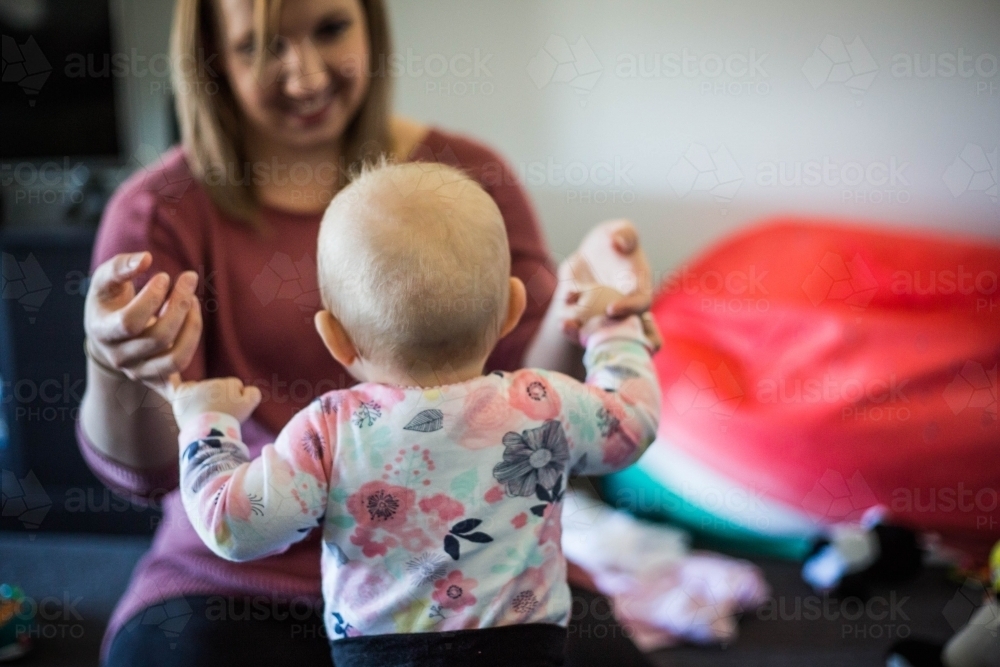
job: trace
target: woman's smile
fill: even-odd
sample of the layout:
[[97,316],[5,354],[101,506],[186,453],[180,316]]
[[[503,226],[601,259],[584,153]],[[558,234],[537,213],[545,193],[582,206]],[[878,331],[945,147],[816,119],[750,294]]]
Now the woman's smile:
[[303,127],[313,127],[321,124],[328,116],[334,101],[334,96],[332,88],[323,93],[306,100],[288,100],[284,108],[285,114],[293,119],[295,123]]

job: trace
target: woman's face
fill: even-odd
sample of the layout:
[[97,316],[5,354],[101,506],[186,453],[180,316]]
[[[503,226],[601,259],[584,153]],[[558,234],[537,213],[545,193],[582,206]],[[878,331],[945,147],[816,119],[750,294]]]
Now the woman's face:
[[[285,0],[282,5],[277,36],[263,47],[255,42],[252,16],[253,0],[214,0],[219,19],[220,57],[238,106],[249,125],[250,135],[287,148],[308,149],[336,143],[361,105],[368,91],[370,54],[366,18],[359,0]],[[267,49],[263,69],[255,67],[254,60],[259,48]]]

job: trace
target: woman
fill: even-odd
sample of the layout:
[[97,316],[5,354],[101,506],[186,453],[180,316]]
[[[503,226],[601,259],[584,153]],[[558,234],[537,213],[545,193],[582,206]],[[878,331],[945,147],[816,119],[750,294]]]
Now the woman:
[[[573,326],[568,279],[558,288],[534,213],[521,187],[499,157],[479,143],[389,115],[389,82],[384,73],[389,47],[386,17],[378,0],[178,0],[171,43],[183,147],[168,152],[156,168],[137,174],[119,189],[105,213],[94,252],[94,272],[86,307],[88,382],[77,436],[88,464],[112,489],[163,501],[164,520],[111,621],[102,650],[109,665],[270,663],[290,654],[329,665],[329,649],[321,631],[318,534],[282,554],[243,565],[222,561],[207,551],[186,520],[177,491],[177,433],[168,407],[157,393],[170,373],[181,372],[186,379],[232,375],[261,387],[265,399],[243,431],[255,454],[300,409],[317,395],[354,382],[325,352],[310,320],[319,303],[315,279],[315,244],[320,216],[349,169],[383,152],[398,160],[433,160],[452,163],[480,180],[502,211],[511,243],[512,271],[529,286],[528,309],[519,327],[499,344],[488,364],[489,371],[528,364],[570,369],[580,355],[562,333]],[[633,293],[614,306],[620,314],[645,311],[649,301],[648,268],[629,223],[605,223],[592,232],[564,270],[581,281],[638,276]]]

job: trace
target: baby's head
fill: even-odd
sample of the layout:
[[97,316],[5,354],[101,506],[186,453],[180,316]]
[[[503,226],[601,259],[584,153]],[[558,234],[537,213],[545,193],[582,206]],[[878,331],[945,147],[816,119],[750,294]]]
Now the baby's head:
[[318,243],[318,281],[325,310],[317,314],[316,326],[334,357],[361,380],[383,381],[387,377],[415,377],[416,373],[481,366],[499,339],[516,324],[524,307],[524,286],[510,275],[510,255],[503,218],[494,201],[478,183],[456,169],[436,163],[382,164],[366,169],[333,199],[322,220]]

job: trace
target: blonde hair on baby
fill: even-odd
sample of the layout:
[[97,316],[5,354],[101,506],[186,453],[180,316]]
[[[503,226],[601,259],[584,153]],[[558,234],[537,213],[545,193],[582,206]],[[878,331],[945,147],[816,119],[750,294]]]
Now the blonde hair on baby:
[[509,296],[510,256],[505,226],[499,209],[480,184],[455,168],[437,163],[390,163],[384,160],[364,168],[332,201],[323,218],[318,241],[318,278],[323,304],[341,322],[362,358],[404,369],[420,363],[437,368],[457,366],[488,354],[496,344],[507,311]]

